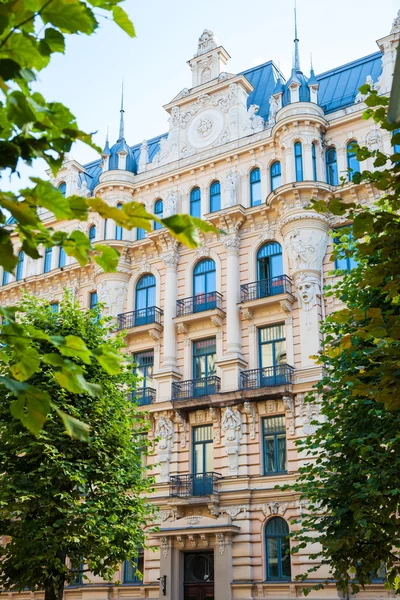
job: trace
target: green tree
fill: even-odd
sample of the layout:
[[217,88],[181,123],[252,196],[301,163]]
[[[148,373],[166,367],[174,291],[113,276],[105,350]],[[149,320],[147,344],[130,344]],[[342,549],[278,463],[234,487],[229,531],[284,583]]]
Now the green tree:
[[[320,550],[312,556],[330,568],[331,578],[340,590],[357,592],[386,568],[386,586],[399,590],[399,566],[400,530],[398,520],[400,497],[400,219],[400,154],[395,152],[388,157],[379,151],[370,152],[367,148],[357,148],[359,162],[372,157],[375,170],[352,174],[354,184],[369,184],[381,192],[381,199],[371,208],[355,204],[346,204],[337,197],[327,203],[313,202],[311,207],[321,212],[331,211],[352,221],[352,238],[346,229],[334,253],[343,256],[353,256],[359,265],[339,280],[327,293],[339,297],[346,307],[328,316],[323,326],[324,346],[318,360],[323,367],[323,377],[316,387],[325,420],[313,435],[300,442],[300,448],[312,461],[301,469],[295,488],[308,507],[294,536],[298,543],[293,552],[310,543],[320,542]],[[380,96],[366,85],[360,91],[370,94],[366,101],[368,108],[364,118],[373,118],[383,130],[393,132],[395,128],[386,119],[388,99]],[[400,134],[395,131],[392,137],[392,146],[400,145]],[[305,581],[318,568],[312,568],[300,578]]]
[[[74,117],[66,106],[59,102],[49,102],[36,90],[38,73],[48,65],[54,53],[65,53],[65,36],[77,34],[91,35],[98,29],[101,18],[111,18],[132,38],[135,34],[133,25],[121,6],[121,0],[11,0],[0,3],[0,175],[16,172],[21,164],[31,165],[36,158],[44,159],[55,174],[61,166],[65,155],[75,141],[81,141],[100,151],[94,144],[90,135],[80,130]],[[121,210],[109,206],[99,198],[85,198],[74,196],[66,198],[47,181],[32,177],[32,186],[15,193],[0,191],[0,264],[6,271],[13,272],[17,263],[17,249],[34,259],[40,258],[43,247],[61,246],[82,265],[94,260],[106,271],[116,271],[119,253],[111,247],[97,244],[92,247],[86,235],[79,231],[67,232],[44,227],[39,216],[39,210],[44,208],[53,213],[56,221],[87,220],[89,211],[95,211],[105,218],[112,218],[119,225],[127,229],[138,227],[150,231],[154,220],[162,223],[177,240],[191,247],[198,245],[198,230],[217,231],[211,225],[186,215],[177,215],[160,220],[146,211],[140,203],[133,202],[125,203]],[[0,314],[8,324],[6,332],[0,331],[0,342],[15,350],[9,357],[15,365],[0,382],[19,400],[18,416],[34,434],[40,430],[51,408],[49,396],[32,385],[31,376],[43,368],[42,359],[35,350],[35,341],[41,338],[41,331],[36,328],[26,329],[15,321],[16,311],[0,308]],[[72,377],[67,360],[59,364],[58,384],[68,391],[73,391],[68,384],[73,379],[75,392],[85,388],[84,376]],[[112,373],[119,369],[114,358],[99,348],[95,358]],[[65,345],[66,355],[73,350],[65,340],[52,336],[49,341],[59,348]],[[13,221],[12,227],[7,224],[10,213]],[[68,431],[73,434],[75,429],[68,426]]]
[[110,580],[118,566],[126,559],[133,559],[144,545],[144,528],[151,518],[152,509],[144,497],[149,491],[151,483],[139,457],[147,452],[146,439],[148,420],[130,399],[129,393],[135,380],[132,374],[132,364],[121,352],[123,340],[109,336],[109,327],[97,318],[95,311],[82,312],[72,296],[67,295],[62,302],[58,313],[53,313],[49,304],[28,297],[25,301],[26,311],[22,319],[26,326],[32,325],[48,335],[77,336],[92,350],[102,343],[114,348],[124,366],[118,374],[109,376],[97,362],[86,361],[84,355],[71,358],[71,371],[82,370],[89,385],[102,388],[102,394],[94,398],[87,393],[71,394],[60,387],[57,378],[59,373],[56,368],[63,356],[45,339],[34,343],[40,355],[48,354],[47,366],[32,376],[33,384],[49,393],[59,407],[74,418],[92,424],[89,443],[71,440],[52,413],[38,437],[33,436],[9,411],[10,393],[0,395],[0,531],[9,541],[0,548],[0,587],[9,590],[45,590],[45,600],[61,600],[64,584],[73,582],[79,572],[89,571]]

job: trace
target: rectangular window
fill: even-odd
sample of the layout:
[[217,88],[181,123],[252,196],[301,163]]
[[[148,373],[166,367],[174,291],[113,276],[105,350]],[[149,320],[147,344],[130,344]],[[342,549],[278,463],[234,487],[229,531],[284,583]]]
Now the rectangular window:
[[194,395],[207,395],[215,393],[216,379],[215,381],[216,369],[216,338],[208,338],[210,339],[200,340],[193,343],[193,391]]
[[54,302],[50,304],[51,308],[51,309],[53,313],[58,313],[59,309],[59,304],[58,302]]
[[144,229],[142,228],[137,228],[137,233],[136,238],[138,241],[144,239],[146,235],[146,233]]
[[51,270],[52,262],[52,248],[47,248],[45,249],[44,264],[44,271],[42,272],[46,273],[50,271]]
[[315,142],[313,143],[312,144],[312,161],[313,173],[313,177],[314,181],[317,181],[317,161],[316,146]]
[[275,386],[283,384],[287,382],[287,361],[285,331],[283,324],[269,326],[258,329],[259,339],[259,362],[261,371],[260,376],[260,383],[261,387]]
[[65,251],[63,247],[60,247],[59,249],[58,268],[61,268],[65,266],[66,264],[66,255]]
[[123,583],[134,583],[139,584],[143,582],[144,562],[144,552],[142,551],[137,555],[139,556],[132,561],[126,560],[124,563],[124,572]]
[[[336,256],[335,259],[335,270],[342,270],[348,272],[357,266],[357,262],[353,256],[349,257],[343,257],[345,256],[340,257]],[[334,239],[334,245],[339,245],[341,242],[341,238],[343,234],[340,232],[340,228],[335,231],[339,234]],[[348,237],[348,242],[347,242],[350,247],[352,246],[353,235],[351,229],[347,235]]]
[[212,425],[197,426],[193,428],[193,474],[198,474],[209,473],[213,471],[213,436]]
[[300,142],[296,142],[294,146],[295,162],[296,181],[299,182],[303,181],[303,173],[302,152],[302,146]]
[[9,272],[8,272],[4,270],[3,269],[2,284],[3,286],[7,285],[9,282]]
[[135,373],[141,380],[137,382],[137,388],[142,388],[153,387],[154,352],[153,349],[148,351],[140,352],[133,355],[133,360],[135,364],[134,371]]
[[95,308],[98,302],[98,298],[97,291],[93,291],[95,292],[90,292],[89,304],[90,308],[91,309]]
[[107,219],[105,219],[104,222],[104,240],[108,239],[107,238]]
[[277,416],[265,418],[263,420],[264,452],[264,474],[267,475],[278,473],[283,473],[287,471],[286,444],[286,436],[285,417],[283,416]]

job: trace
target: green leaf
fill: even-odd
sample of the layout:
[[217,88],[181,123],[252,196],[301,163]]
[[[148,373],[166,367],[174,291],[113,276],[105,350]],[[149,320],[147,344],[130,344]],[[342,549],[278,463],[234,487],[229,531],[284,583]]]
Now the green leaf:
[[54,376],[56,380],[61,387],[74,394],[80,394],[85,393],[93,397],[99,396],[102,389],[100,385],[94,384],[87,382],[82,374],[70,372],[57,372]]
[[69,33],[79,33],[90,34],[94,32],[98,25],[93,13],[83,2],[79,2],[75,0],[66,1],[60,0],[52,0],[41,12],[41,17],[44,23],[49,23],[63,31]]
[[73,335],[68,335],[64,338],[60,338],[53,336],[50,338],[51,342],[55,345],[63,356],[78,358],[82,360],[86,364],[90,364],[91,360],[91,353],[84,342],[80,337]]
[[135,30],[133,24],[124,10],[119,6],[114,6],[112,9],[112,13],[115,21],[120,28],[124,31],[132,38],[136,36]]
[[69,435],[73,439],[84,442],[89,442],[90,426],[75,418],[69,415],[63,411],[59,409],[53,404],[53,406],[63,422],[66,430]]
[[26,348],[21,356],[19,361],[14,364],[10,365],[10,371],[14,378],[20,381],[25,381],[40,369],[40,356],[37,350],[32,347]]
[[106,246],[98,244],[97,243],[94,247],[95,252],[98,253],[94,257],[94,261],[98,264],[103,268],[104,272],[116,272],[117,267],[120,254],[118,251],[110,246]]
[[10,406],[11,414],[16,418],[20,420],[23,425],[37,437],[40,433],[50,409],[50,396],[45,392],[35,387],[25,383],[19,382],[8,377],[0,376],[0,384],[3,385],[17,397],[17,400],[11,402]]
[[115,347],[108,345],[104,344],[97,349],[93,351],[93,353],[99,364],[105,369],[107,373],[111,375],[115,375],[121,372],[121,358],[120,354],[116,351]]
[[53,52],[57,52],[64,53],[65,49],[65,41],[64,37],[61,32],[56,29],[52,28],[47,28],[45,31],[45,39],[47,43]]
[[195,248],[200,244],[200,240],[198,232],[201,231],[205,233],[209,232],[218,233],[222,233],[214,225],[202,220],[186,214],[178,214],[161,220],[161,223],[168,228],[174,237],[180,242],[190,248]]

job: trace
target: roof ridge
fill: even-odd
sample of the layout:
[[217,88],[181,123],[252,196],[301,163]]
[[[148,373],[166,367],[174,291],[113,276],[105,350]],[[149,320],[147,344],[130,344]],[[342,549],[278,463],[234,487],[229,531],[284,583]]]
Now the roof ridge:
[[355,66],[361,62],[365,61],[368,59],[377,58],[378,56],[382,56],[382,51],[378,51],[359,58],[329,70],[316,75],[317,79],[323,77],[330,75],[343,69],[349,68]]

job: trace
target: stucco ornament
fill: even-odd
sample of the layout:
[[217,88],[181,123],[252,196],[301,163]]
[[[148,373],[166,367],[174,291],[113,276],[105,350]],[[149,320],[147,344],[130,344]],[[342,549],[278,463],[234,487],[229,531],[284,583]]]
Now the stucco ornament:
[[127,292],[128,286],[128,282],[114,281],[105,281],[103,280],[97,284],[97,290],[99,302],[105,304],[107,308],[105,312],[112,316],[116,316],[123,312]]
[[217,46],[214,37],[214,33],[206,28],[201,35],[198,40],[197,56],[201,54],[205,53],[216,48]]
[[179,198],[179,192],[175,190],[170,190],[166,198],[164,209],[164,218],[172,216],[176,214],[176,210],[177,202]]
[[229,407],[225,409],[222,419],[221,429],[224,433],[224,445],[227,453],[229,465],[229,475],[239,475],[239,461],[240,443],[242,435],[242,418],[240,412],[237,410]]
[[92,194],[92,193],[89,189],[86,180],[83,180],[83,181],[79,189],[78,190],[78,194],[83,197],[87,198],[91,196]]
[[276,115],[279,109],[279,104],[277,99],[273,96],[271,96],[269,100],[270,109],[269,112],[269,117],[268,121],[270,125],[274,124],[276,120]]
[[399,10],[396,17],[393,22],[390,34],[400,33],[400,10]]
[[197,126],[197,131],[200,136],[200,137],[204,138],[208,136],[211,132],[213,127],[213,123],[214,123],[212,119],[208,117],[204,117],[206,118],[201,118]]
[[176,106],[172,108],[171,115],[171,125],[172,127],[176,127],[179,126],[180,122],[180,108],[177,106]]
[[138,168],[139,172],[141,172],[145,170],[145,168],[149,161],[148,156],[148,144],[147,140],[143,140],[143,141],[140,148],[140,154]]
[[308,329],[311,327],[312,321],[312,308],[317,305],[317,299],[321,294],[320,285],[318,279],[314,276],[306,273],[302,273],[296,277],[295,282],[297,295],[300,308],[303,309],[305,316],[305,322]]
[[258,132],[263,130],[264,128],[264,120],[261,116],[257,114],[259,110],[259,106],[255,104],[251,104],[248,110],[248,114],[250,122],[250,127],[253,132]]
[[321,271],[322,267],[322,263],[325,253],[328,241],[328,237],[326,232],[322,230],[293,229],[288,238],[285,242],[293,272],[310,269],[313,270]]
[[160,464],[160,482],[168,482],[169,480],[170,463],[172,455],[173,441],[173,437],[174,433],[173,424],[170,419],[166,418],[165,416],[161,416],[157,421],[155,432],[155,437],[158,438],[157,449],[157,457]]
[[382,136],[379,130],[375,128],[374,127],[367,135],[365,140],[367,146],[370,151],[382,150]]
[[237,204],[237,177],[235,171],[234,173],[231,168],[226,175],[225,186],[226,197],[225,199],[224,208],[233,206]]

